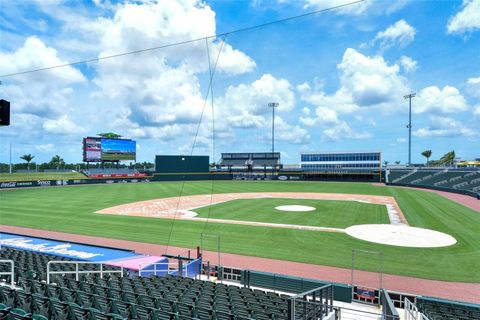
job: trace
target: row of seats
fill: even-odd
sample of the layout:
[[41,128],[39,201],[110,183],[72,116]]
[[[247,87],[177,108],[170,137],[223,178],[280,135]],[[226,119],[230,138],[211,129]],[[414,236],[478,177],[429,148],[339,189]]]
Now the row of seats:
[[477,306],[457,303],[434,299],[423,298],[418,300],[417,301],[417,305],[422,313],[428,316],[429,320],[442,320],[446,319],[453,320],[476,320],[480,319],[480,308]]
[[[14,282],[18,282],[18,277],[38,279],[46,280],[47,266],[49,261],[72,261],[72,259],[46,254],[37,253],[30,251],[19,250],[7,247],[2,247],[0,255],[1,259],[13,260],[15,263],[15,277]],[[68,270],[75,270],[75,264],[64,264],[60,265],[56,264],[52,264],[50,269],[53,271]],[[94,270],[98,270],[98,265],[94,264],[79,264],[79,270],[83,271]],[[5,272],[10,270],[10,264],[0,264],[0,272]],[[110,266],[105,266],[105,270],[120,270],[118,267]],[[4,279],[10,282],[9,276],[3,276]]]
[[[163,277],[122,277],[114,275],[83,274],[77,282],[72,274],[57,274],[51,276],[51,284],[46,283],[46,265],[48,261],[61,259],[53,256],[3,247],[1,253],[2,259],[11,259],[15,261],[16,276],[15,280],[17,287],[1,286],[0,303],[4,304],[10,315],[13,309],[17,319],[30,319],[36,316],[43,316],[52,319],[144,319],[214,319],[237,320],[258,319],[264,320],[273,319],[287,319],[288,296],[282,296],[274,293],[198,280],[171,276]],[[92,270],[97,266],[93,264],[85,264],[81,270]],[[75,265],[62,265],[61,270],[73,270]],[[312,312],[311,308],[299,308],[299,316],[304,312]],[[2,276],[4,281],[9,281],[8,276]]]
[[477,192],[479,191],[480,183],[480,170],[451,170],[447,169],[437,170],[428,170],[414,169],[406,170],[404,169],[400,170],[390,169],[388,175],[388,182],[405,185],[412,185],[438,187]]
[[88,175],[91,174],[131,174],[138,173],[138,170],[134,169],[126,168],[90,168],[83,171]]

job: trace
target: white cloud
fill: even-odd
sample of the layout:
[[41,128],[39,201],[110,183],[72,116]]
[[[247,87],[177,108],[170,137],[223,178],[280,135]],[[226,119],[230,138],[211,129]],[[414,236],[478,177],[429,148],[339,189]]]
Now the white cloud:
[[401,56],[399,60],[399,61],[400,64],[406,73],[414,71],[418,68],[418,63],[410,57],[406,56]]
[[354,49],[348,48],[345,52],[342,61],[337,67],[341,72],[341,80],[342,86],[340,91],[347,92],[351,95],[353,103],[359,106],[371,106],[397,101],[401,93],[406,92],[408,87],[405,78],[399,74],[399,66],[395,64],[390,66],[381,56],[370,57],[362,54]]
[[[187,44],[144,53],[133,56],[127,62],[121,58],[101,61],[98,65],[97,76],[93,81],[101,90],[96,95],[118,100],[123,102],[128,114],[128,119],[120,117],[117,122],[121,126],[126,124],[130,131],[138,137],[169,138],[178,135],[184,130],[191,130],[190,126],[198,122],[205,104],[204,94],[201,90],[199,74],[208,72],[207,49],[205,40]],[[203,2],[191,0],[179,2],[168,1],[163,3],[150,2],[140,3],[126,3],[118,6],[112,19],[102,18],[102,27],[97,30],[100,40],[100,57],[116,53],[173,43],[215,34],[215,12]],[[252,71],[255,67],[255,62],[242,52],[219,40],[209,39],[208,46],[212,68],[222,47],[216,71],[231,75],[236,75]],[[245,119],[244,125],[258,125],[259,118]]]
[[428,137],[449,137],[462,136],[470,138],[474,137],[479,133],[474,130],[470,129],[461,122],[451,118],[436,116],[430,116],[430,125],[426,127],[417,130],[413,132],[413,135],[423,138]]
[[280,116],[275,116],[275,136],[277,140],[289,142],[295,144],[303,144],[307,142],[310,138],[309,132],[305,129],[297,125],[291,125],[284,121]]
[[304,125],[311,126],[312,126],[316,124],[321,125],[334,125],[339,123],[338,114],[335,110],[326,107],[318,106],[315,110],[315,117],[300,117],[300,123],[301,121]]
[[287,112],[292,110],[295,105],[295,97],[290,84],[287,79],[278,79],[270,74],[264,74],[257,80],[249,84],[242,84],[235,86],[229,86],[226,91],[224,96],[218,103],[235,116],[237,114],[250,114],[255,116],[264,115],[269,111],[268,103],[273,102],[278,102],[278,107],[275,111],[282,112]]
[[480,99],[480,77],[475,77],[477,78],[469,78],[467,81],[467,89],[470,94],[475,97]]
[[465,111],[469,108],[463,96],[456,87],[446,86],[441,89],[435,86],[430,86],[421,90],[416,101],[412,102],[412,109],[414,113],[434,112],[449,113],[455,113]]
[[475,107],[474,110],[473,114],[477,117],[479,117],[480,119],[480,105],[479,105]]
[[[304,8],[308,8],[312,7],[318,10],[320,10],[339,6],[347,4],[353,1],[345,0],[305,0]],[[373,4],[369,1],[358,3],[342,7],[334,10],[335,13],[345,15],[359,15],[365,13],[367,9]]]
[[[47,46],[39,38],[32,36],[26,39],[22,47],[12,53],[6,53],[0,52],[0,70],[1,74],[6,74],[19,72],[29,70],[36,69],[65,64],[69,62],[58,58],[58,53],[56,49]],[[30,83],[36,80],[38,81],[47,79],[51,82],[67,84],[84,82],[85,78],[76,68],[70,67],[59,68],[12,77],[12,81],[24,83]]]
[[396,142],[401,143],[407,142],[406,141],[406,139],[404,138],[398,138],[397,137]]
[[372,137],[371,133],[357,131],[351,128],[345,121],[341,121],[336,125],[328,128],[323,131],[322,140],[333,141],[342,140],[346,138],[355,139],[367,139]]
[[372,126],[376,125],[376,120],[369,117],[362,117],[361,113],[373,108],[377,111],[392,110],[398,106],[398,101],[408,89],[407,81],[400,73],[400,67],[396,64],[390,65],[380,56],[370,57],[350,48],[345,51],[341,62],[337,65],[340,75],[340,88],[332,94],[325,93],[322,86],[317,86],[313,89],[307,82],[297,86],[297,90],[300,94],[301,100],[316,106],[314,115],[304,111],[299,120],[302,124],[311,127],[317,125],[322,129],[322,139],[332,141],[346,138],[353,139],[367,139],[373,136],[368,132],[352,129],[347,121],[340,118],[340,114],[350,114],[354,113],[357,120],[363,122],[367,121]]
[[480,29],[480,0],[463,0],[463,9],[450,19],[447,25],[447,32],[451,34],[462,34],[466,32],[471,32]]
[[310,127],[315,126],[319,126],[322,130],[322,140],[327,141],[335,141],[345,139],[347,138],[352,139],[363,139],[370,138],[371,134],[364,132],[357,131],[352,129],[346,121],[339,119],[338,114],[335,110],[325,107],[318,106],[315,110],[315,117],[307,116],[300,116],[300,122],[305,125]]
[[48,144],[39,144],[35,145],[35,149],[40,152],[43,153],[49,153],[55,150],[55,145],[50,143]]
[[50,119],[46,120],[43,124],[43,128],[47,133],[65,135],[77,134],[81,134],[85,132],[83,128],[77,125],[66,115],[62,115],[62,116],[56,119]]
[[380,47],[385,49],[397,45],[403,47],[407,45],[413,41],[415,36],[416,32],[415,28],[410,25],[403,19],[398,21],[394,24],[388,27],[386,30],[378,32],[374,39],[373,38],[373,43],[379,42]]
[[[68,100],[73,91],[70,86],[79,83],[85,83],[86,80],[82,73],[73,67],[67,66],[68,67],[59,68],[9,77],[0,88],[2,95],[15,102],[15,112],[33,114],[44,116],[52,116],[57,115],[63,112],[67,105]],[[69,62],[59,58],[58,53],[55,49],[47,46],[38,37],[28,37],[22,46],[13,52],[0,52],[0,74],[5,74],[19,72],[27,70],[43,68],[55,65],[61,65]]]

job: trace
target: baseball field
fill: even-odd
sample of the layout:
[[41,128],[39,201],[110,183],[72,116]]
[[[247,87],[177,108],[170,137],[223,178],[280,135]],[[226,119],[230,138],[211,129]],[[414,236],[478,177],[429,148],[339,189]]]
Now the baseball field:
[[[357,249],[383,252],[385,273],[432,279],[465,282],[480,282],[480,213],[436,194],[419,190],[358,183],[312,182],[271,182],[217,181],[199,182],[173,182],[34,188],[0,191],[0,224],[88,235],[189,248],[199,245],[201,233],[220,236],[221,252],[348,268],[352,262],[352,249]],[[284,192],[382,196],[393,197],[409,225],[443,232],[455,238],[457,242],[453,245],[439,248],[414,248],[385,245],[356,239],[343,232],[325,232],[305,229],[268,227],[267,223],[307,226],[342,228],[360,224],[385,224],[390,220],[384,205],[355,201],[274,198],[270,199],[237,199],[191,209],[198,215],[193,219],[183,219],[168,217],[133,216],[124,214],[101,214],[97,212],[107,208],[143,201],[182,196],[240,193]],[[274,208],[282,205],[305,205],[316,209],[310,212],[282,212]],[[378,272],[378,261],[365,259],[358,268]],[[206,249],[216,250],[216,243],[205,242]],[[262,223],[266,225],[242,225],[241,221]]]

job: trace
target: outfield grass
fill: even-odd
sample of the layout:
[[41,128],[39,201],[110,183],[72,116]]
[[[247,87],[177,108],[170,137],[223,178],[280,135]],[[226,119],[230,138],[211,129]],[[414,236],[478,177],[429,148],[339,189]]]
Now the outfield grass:
[[[239,199],[200,208],[193,210],[198,213],[197,217],[204,218],[236,220],[299,225],[342,228],[346,228],[353,225],[362,224],[375,224],[390,223],[385,205],[361,203],[353,201],[316,200],[298,199],[269,199]],[[276,210],[275,207],[284,205],[301,205],[314,207],[316,211],[304,212],[289,212]]]
[[[175,182],[78,186],[68,187],[33,188],[0,191],[0,223],[4,224],[137,241],[193,248],[198,245],[201,233],[218,234],[221,239],[221,249],[225,252],[349,268],[351,264],[352,249],[382,251],[384,256],[384,271],[388,273],[451,281],[480,282],[480,213],[435,194],[419,190],[355,183],[297,182],[220,182],[216,181],[213,189],[213,193],[244,192],[318,192],[387,195],[394,197],[411,225],[445,232],[455,237],[458,243],[450,247],[429,249],[404,248],[371,243],[355,239],[345,234],[224,224],[162,219],[94,214],[96,210],[131,202],[179,195],[183,184]],[[212,182],[188,182],[183,189],[183,195],[206,194],[212,191]],[[359,267],[366,270],[378,271],[378,261],[372,258]],[[207,249],[216,249],[216,243],[207,243]]]
[[79,179],[87,179],[87,177],[81,173],[77,172],[23,172],[19,173],[0,173],[0,182],[17,181],[24,181],[45,180],[56,180]]

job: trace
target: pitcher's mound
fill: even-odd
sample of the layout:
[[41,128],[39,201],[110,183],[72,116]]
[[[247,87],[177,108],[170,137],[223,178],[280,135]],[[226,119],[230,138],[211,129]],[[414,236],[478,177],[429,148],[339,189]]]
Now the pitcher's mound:
[[450,246],[456,243],[456,239],[449,235],[444,233],[428,229],[413,227],[402,225],[372,224],[366,225],[357,225],[349,227],[344,231],[351,236],[359,239],[376,243],[391,245],[396,246],[425,248]]
[[302,212],[313,211],[317,209],[315,208],[310,206],[298,205],[286,205],[282,206],[278,206],[274,208],[277,210],[284,211],[289,211]]

